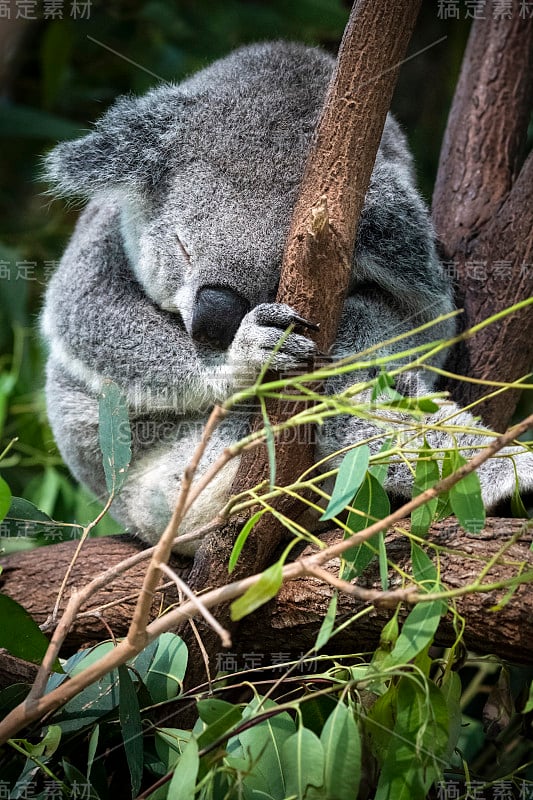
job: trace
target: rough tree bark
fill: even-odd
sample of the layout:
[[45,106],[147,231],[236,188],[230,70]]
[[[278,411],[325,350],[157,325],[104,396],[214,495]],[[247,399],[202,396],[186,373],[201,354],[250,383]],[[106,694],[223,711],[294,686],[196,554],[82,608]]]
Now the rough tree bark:
[[[348,284],[358,222],[400,65],[407,49],[421,0],[384,0],[378,6],[370,0],[356,0],[341,44],[336,68],[327,95],[307,162],[286,245],[277,300],[292,306],[303,318],[321,325],[315,339],[321,351],[327,353],[333,344]],[[243,520],[232,520],[221,533],[210,537],[198,551],[189,584],[193,590],[224,585],[228,580],[227,565],[233,543]],[[273,555],[283,536],[283,527],[270,515],[265,515],[255,528],[240,559],[238,576],[260,572],[272,562]],[[303,437],[300,429],[297,443],[279,436],[276,443],[277,485],[286,485],[315,462],[311,436]],[[232,489],[235,494],[255,486],[268,477],[268,460],[265,448],[254,448],[243,455]],[[274,405],[267,410],[273,425],[296,413],[297,406],[289,410],[285,403],[283,409]],[[301,503],[285,498],[277,507],[289,517],[304,511]],[[204,645],[212,660],[219,649],[218,636],[206,629]],[[226,627],[232,627],[228,608],[218,608],[217,615]],[[199,670],[192,670],[188,678],[198,682],[202,668],[200,658],[194,658]],[[187,625],[179,632],[196,649]]]
[[[231,652],[264,654],[266,667],[269,655],[282,651],[297,654],[312,647],[332,594],[331,586],[312,578],[286,582],[276,599],[243,621]],[[491,653],[515,661],[533,661],[533,595],[527,586],[522,586],[497,614],[497,625],[486,624],[493,614],[492,608],[505,595],[505,590],[473,594],[457,599],[457,608],[466,620],[465,645],[479,653]],[[442,584],[451,589],[467,585],[479,573],[482,563],[492,557],[511,536],[521,529],[523,521],[489,519],[483,532],[475,536],[464,533],[452,519],[432,526],[429,541],[443,548],[438,559]],[[2,590],[26,607],[40,625],[46,620],[52,609],[62,577],[71,559],[76,542],[65,542],[41,550],[37,560],[30,550],[8,558],[2,578]],[[88,643],[126,634],[141,583],[145,566],[140,564],[95,595],[90,608],[77,621],[66,642],[65,653],[69,653]],[[101,540],[88,540],[69,580],[69,589],[84,584],[88,574],[96,574],[104,561],[108,568],[136,552],[142,545],[123,536]],[[375,648],[383,625],[392,612],[378,607],[343,632],[342,650],[353,653],[371,651]],[[491,569],[486,578],[487,583],[504,580],[517,575],[521,564],[529,571],[533,570],[533,553],[529,549],[533,534],[530,529]],[[387,535],[387,553],[401,567],[409,571],[410,543],[403,534],[393,530]],[[342,594],[339,600],[339,620],[358,612],[369,603]],[[175,586],[167,586],[153,600],[153,615],[178,600]],[[452,616],[448,615],[442,622],[437,635],[437,643],[450,645],[455,639]],[[18,673],[12,659],[0,658],[0,686]],[[361,585],[379,590],[381,585],[377,565],[366,573]],[[186,582],[189,578],[191,566],[176,561],[172,566]],[[340,536],[339,532],[331,531],[326,536],[328,544]],[[391,589],[397,588],[398,578],[391,575]],[[108,606],[93,614],[90,609]],[[338,565],[331,564],[331,571],[338,569]]]
[[[533,17],[524,18],[519,0],[513,0],[509,19],[495,13],[496,3],[490,0],[484,10],[484,18],[473,23],[445,135],[433,199],[433,216],[438,236],[443,243],[446,260],[457,275],[459,305],[465,309],[464,326],[468,327],[533,294],[533,153],[524,161],[524,151],[533,101]],[[485,380],[514,381],[528,372],[533,362],[533,313],[528,308],[486,328],[455,351],[450,364],[456,373]],[[507,392],[477,407],[486,422],[497,430],[505,430],[520,394]],[[454,382],[449,387],[460,404],[467,405],[490,391],[486,387],[464,382]]]

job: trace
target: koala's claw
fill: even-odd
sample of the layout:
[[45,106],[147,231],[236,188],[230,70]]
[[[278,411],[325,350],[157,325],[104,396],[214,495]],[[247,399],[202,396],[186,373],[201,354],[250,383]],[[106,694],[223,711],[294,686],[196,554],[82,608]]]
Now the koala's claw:
[[320,323],[314,323],[303,318],[297,315],[294,315],[292,323],[298,326],[317,332],[320,330]]

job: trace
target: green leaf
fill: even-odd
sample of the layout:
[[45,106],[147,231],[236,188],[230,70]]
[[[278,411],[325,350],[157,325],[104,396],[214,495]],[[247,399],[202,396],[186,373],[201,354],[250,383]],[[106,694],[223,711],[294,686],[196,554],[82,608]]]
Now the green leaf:
[[338,594],[336,590],[332,593],[332,596],[328,606],[328,609],[324,618],[315,643],[315,650],[319,651],[329,640],[333,631],[337,610]]
[[215,714],[213,705],[208,715],[211,721],[198,737],[198,745],[201,749],[207,747],[225,735],[241,721],[242,717],[242,711],[240,707],[221,701],[215,701],[218,703],[223,703],[223,706],[218,706],[220,714]]
[[[313,695],[307,695],[305,702],[301,703],[299,707],[301,724],[306,728],[310,730],[320,737],[327,720],[338,705],[338,698],[330,695],[322,695],[318,692]],[[351,671],[347,679],[352,679]]]
[[528,699],[523,710],[522,709],[522,714],[527,714],[533,711],[533,680],[530,684]]
[[[432,450],[428,447],[426,441],[420,451],[417,461],[415,477],[413,486],[412,497],[414,498],[433,486],[438,482],[440,477],[438,465],[432,456]],[[436,513],[438,502],[438,498],[435,497],[427,502],[422,506],[414,510],[411,515],[411,530],[414,535],[421,538],[425,538]]]
[[[0,594],[0,646],[6,649],[12,655],[35,664],[40,664],[48,647],[49,641],[29,613],[20,605],[8,596]],[[53,669],[60,672],[62,668],[56,659]]]
[[174,633],[166,632],[157,639],[157,646],[151,663],[144,679],[144,683],[150,694],[154,703],[159,703],[173,698],[181,693],[188,660],[188,650],[182,639]]
[[389,667],[395,664],[406,664],[418,655],[433,639],[438,627],[441,618],[447,611],[447,604],[439,600],[428,602],[419,602],[411,611],[403,624],[398,640],[389,656],[384,662],[383,667]]
[[430,785],[442,775],[443,756],[446,752],[448,744],[448,717],[446,703],[439,689],[431,682],[426,683],[427,693],[411,679],[405,677],[399,680],[394,728],[386,748],[374,800],[425,800]]
[[519,488],[517,484],[515,484],[510,504],[511,510],[513,517],[527,519],[531,518],[531,516],[528,512],[524,504],[520,494]]
[[84,800],[100,800],[98,793],[96,791],[92,785],[82,773],[65,759],[63,759],[61,763],[66,776],[73,790],[70,797],[75,796],[75,792],[79,791],[80,787],[83,787],[83,796]]
[[361,772],[361,744],[359,731],[352,712],[343,702],[339,701],[336,707],[327,720],[320,737],[324,752],[324,777],[325,799],[330,800],[352,800],[357,797]]
[[[246,771],[245,786],[251,789],[267,792],[273,797],[285,797],[287,793],[282,768],[281,751],[284,743],[295,731],[295,725],[293,720],[286,711],[258,722],[228,742],[228,752],[234,753],[240,747],[245,762],[243,771]],[[243,720],[251,720],[258,713],[277,708],[277,704],[270,700],[264,701],[260,697],[256,697],[243,709]]]
[[372,753],[380,765],[384,760],[388,750],[394,729],[398,689],[398,684],[391,683],[388,688],[374,703],[363,720],[365,735]]
[[[382,629],[380,636],[379,646],[374,652],[371,663],[372,669],[368,672],[380,672],[382,664],[386,662],[392,651],[399,635],[398,614],[398,606],[395,613]],[[386,691],[385,687],[380,683],[379,687],[374,683],[371,690],[382,693]]]
[[286,785],[286,795],[308,800],[323,797],[323,793],[319,793],[323,786],[324,778],[324,751],[321,740],[312,732],[301,725],[298,730],[284,742],[281,752],[281,763]]
[[115,494],[119,492],[125,480],[131,457],[131,432],[126,402],[118,386],[111,381],[105,381],[99,401],[99,442],[102,453],[107,489],[110,494]]
[[451,671],[444,678],[441,688],[442,695],[446,703],[449,721],[448,725],[449,731],[449,739],[445,757],[447,761],[451,758],[458,742],[461,733],[462,723],[461,697],[462,691],[461,680],[457,672]]
[[199,700],[197,703],[197,708],[199,716],[207,725],[217,722],[221,717],[234,710],[236,706],[226,701],[215,698],[209,698],[205,700]]
[[416,582],[421,585],[422,591],[425,587],[429,592],[436,588],[438,574],[436,566],[424,550],[413,541],[411,544],[411,558],[413,570],[413,576]]
[[263,572],[258,582],[250,587],[243,596],[234,601],[231,606],[231,616],[232,620],[236,621],[251,613],[259,607],[273,598],[277,593],[282,583],[282,564],[278,561]]
[[[354,500],[351,505],[361,511],[362,515],[350,512],[347,522],[348,526],[353,533],[362,531],[378,519],[382,519],[390,513],[390,504],[387,494],[374,474],[368,473]],[[342,576],[344,580],[350,580],[355,576],[360,576],[373,559],[375,554],[370,547],[379,548],[379,535],[375,534],[366,542],[360,545],[356,545],[345,552],[344,557],[346,563]]]
[[141,718],[138,700],[134,685],[129,673],[128,667],[121,664],[118,668],[119,682],[119,719],[130,776],[132,797],[136,796],[139,792],[143,771],[143,742]]
[[89,739],[88,749],[87,766],[87,778],[89,780],[99,740],[100,728],[99,724],[96,724],[94,727]]
[[382,371],[378,376],[372,389],[371,398],[372,402],[381,401],[390,401],[403,399],[403,397],[394,387],[395,383],[393,378],[386,371]]
[[[69,701],[54,714],[53,721],[61,726],[64,734],[89,728],[119,706],[119,685],[118,670],[113,670],[83,690]],[[64,666],[65,671],[72,676],[79,674],[115,648],[112,642],[104,642],[88,650],[74,655]],[[47,684],[46,691],[49,692],[58,685],[59,678],[54,680],[52,675]]]
[[0,475],[0,522],[2,521],[8,512],[11,504],[11,497],[12,497],[10,489],[8,485]]
[[[449,496],[449,490],[440,494],[437,500],[436,520],[440,520],[450,516],[453,512],[451,506]],[[453,470],[453,464],[450,452],[446,452],[442,461],[442,480],[452,474]]]
[[[374,464],[368,469],[369,473],[375,477],[379,484],[383,487],[387,476],[390,464],[386,461],[380,464]],[[387,438],[382,444],[377,454],[378,456],[390,450],[392,442],[390,438]]]
[[350,450],[344,457],[339,469],[332,494],[327,507],[320,519],[322,521],[332,519],[348,505],[360,487],[368,467],[370,454],[368,446],[364,445]]
[[246,523],[243,527],[236,540],[232,549],[228,565],[228,572],[231,573],[234,569],[243,547],[249,535],[256,524],[263,514],[268,510],[264,508],[255,513]]
[[[449,495],[451,507],[459,522],[466,532],[479,533],[485,525],[485,510],[482,499],[479,476],[473,471],[462,479],[449,490]],[[468,462],[458,453],[454,453],[454,472]]]
[[170,798],[187,798],[187,800],[193,800],[195,793],[195,789],[200,763],[198,751],[198,745],[196,740],[193,736],[186,745],[175,769],[174,774],[170,782],[167,796]]
[[4,520],[2,526],[5,531],[4,536],[15,538],[20,537],[37,538],[52,541],[58,537],[58,524],[42,511],[30,502],[22,498],[16,497],[12,497],[10,507]]
[[377,534],[378,554],[380,578],[381,587],[383,591],[387,591],[389,586],[388,581],[388,570],[387,555],[385,541],[385,534],[381,532]]
[[155,732],[155,746],[157,755],[160,760],[162,767],[162,774],[166,774],[169,771],[174,768],[187,743],[191,739],[192,733],[190,730],[186,730],[173,728],[166,728],[158,727]]
[[395,409],[399,409],[413,413],[418,412],[429,413],[433,413],[439,410],[438,404],[430,398],[408,397],[402,397],[398,399],[390,401],[390,406]]

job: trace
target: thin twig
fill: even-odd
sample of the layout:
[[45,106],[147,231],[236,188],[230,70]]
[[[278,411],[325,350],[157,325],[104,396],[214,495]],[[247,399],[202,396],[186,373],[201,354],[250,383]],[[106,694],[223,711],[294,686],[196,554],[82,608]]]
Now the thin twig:
[[[147,644],[159,636],[200,612],[190,600],[180,607],[155,620],[147,626],[144,637],[133,640],[126,638],[111,652],[43,697],[38,697],[35,692],[9,713],[0,724],[0,745],[26,725],[62,705],[91,683],[134,656]],[[282,572],[284,580],[304,577],[307,569],[322,566],[332,559],[340,557],[346,550],[367,540],[375,534],[385,530],[431,499],[446,491],[480,466],[497,452],[533,426],[533,414],[493,441],[480,453],[474,457],[454,473],[419,495],[388,516],[349,538],[313,555],[284,566]],[[207,608],[235,599],[260,580],[260,573],[202,594],[202,603]],[[428,594],[414,594],[409,597],[410,603],[419,600],[428,600]],[[48,651],[44,659],[49,660]]]
[[195,606],[200,613],[221,639],[223,647],[231,647],[231,638],[228,630],[221,626],[205,606],[200,598],[192,592],[188,585],[166,564],[160,563],[157,567],[168,576],[175,583],[179,590],[183,592]]

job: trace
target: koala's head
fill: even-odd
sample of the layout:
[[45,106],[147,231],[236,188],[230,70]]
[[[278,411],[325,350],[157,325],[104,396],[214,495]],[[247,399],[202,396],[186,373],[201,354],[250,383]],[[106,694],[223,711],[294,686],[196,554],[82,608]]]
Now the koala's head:
[[162,308],[180,313],[189,335],[202,337],[207,329],[203,321],[217,319],[217,343],[226,348],[246,311],[258,304],[275,300],[284,242],[310,142],[332,69],[332,58],[319,50],[285,42],[244,47],[178,85],[162,85],[141,98],[123,97],[98,121],[93,132],[79,140],[59,145],[46,159],[47,174],[59,194],[89,197],[111,197],[119,203],[123,243],[135,275],[147,294]]

